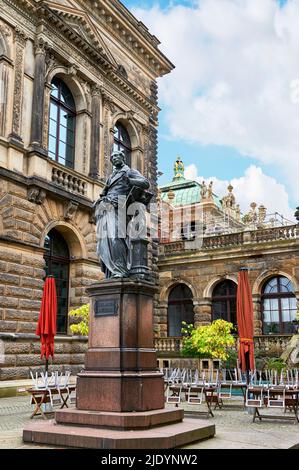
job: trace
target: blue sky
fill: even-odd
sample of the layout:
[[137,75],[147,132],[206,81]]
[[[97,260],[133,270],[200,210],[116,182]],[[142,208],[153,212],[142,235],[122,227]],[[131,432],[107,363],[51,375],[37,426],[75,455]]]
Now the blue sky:
[[159,116],[159,169],[163,174],[159,181],[162,185],[172,179],[175,156],[180,154],[187,168],[187,177],[213,179],[215,188],[220,196],[224,195],[228,182],[232,181],[244,213],[252,200],[269,208],[270,212],[278,211],[291,218],[294,209],[299,203],[299,193],[295,176],[299,160],[296,134],[299,130],[299,114],[293,103],[289,103],[289,87],[299,79],[299,71],[294,58],[298,54],[299,34],[297,25],[299,20],[299,0],[123,0],[123,4],[161,40],[160,48],[177,67],[170,75],[159,80],[159,104],[162,110]]

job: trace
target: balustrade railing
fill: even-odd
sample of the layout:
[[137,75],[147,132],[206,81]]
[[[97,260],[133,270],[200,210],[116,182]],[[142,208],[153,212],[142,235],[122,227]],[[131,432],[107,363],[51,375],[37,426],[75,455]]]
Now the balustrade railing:
[[182,338],[180,337],[163,337],[159,338],[155,338],[154,341],[154,345],[155,349],[159,352],[175,352],[179,353],[181,351],[182,347]]
[[55,168],[52,168],[52,182],[64,189],[71,192],[81,195],[85,196],[87,187],[87,183],[83,180],[63,170]]
[[[295,224],[291,226],[287,226],[268,228],[220,235],[208,236],[204,236],[200,248],[202,250],[215,249],[225,247],[231,247],[241,245],[248,243],[258,243],[285,240],[295,240],[298,236],[299,230]],[[161,243],[161,253],[166,255],[190,250],[191,245],[188,241],[180,240],[168,243]]]
[[[254,345],[256,349],[262,351],[266,354],[268,352],[274,353],[278,356],[284,351],[292,335],[261,335],[254,337]],[[183,337],[162,337],[160,338],[154,338],[154,346],[158,353],[180,353],[183,343]]]

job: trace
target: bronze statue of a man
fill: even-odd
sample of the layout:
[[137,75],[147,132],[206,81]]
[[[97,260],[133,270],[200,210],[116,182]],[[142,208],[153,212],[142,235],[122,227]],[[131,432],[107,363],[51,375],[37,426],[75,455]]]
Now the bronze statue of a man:
[[100,259],[106,278],[112,278],[129,277],[131,253],[130,240],[127,231],[127,226],[130,219],[127,214],[127,208],[130,201],[142,201],[143,194],[150,185],[148,180],[142,176],[140,172],[131,168],[125,164],[125,155],[123,151],[114,151],[110,159],[113,165],[113,172],[109,177],[103,190],[99,198],[94,204],[96,211],[97,235],[97,253]]

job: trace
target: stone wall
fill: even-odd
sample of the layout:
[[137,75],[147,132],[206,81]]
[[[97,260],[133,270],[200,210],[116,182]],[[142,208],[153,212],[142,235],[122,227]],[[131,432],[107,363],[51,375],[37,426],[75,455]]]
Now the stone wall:
[[[45,359],[40,359],[40,340],[33,334],[24,334],[0,333],[0,380],[8,380],[25,379],[30,378],[29,371],[29,367],[33,372],[45,369]],[[57,336],[55,339],[55,355],[53,360],[49,358],[49,371],[60,369],[70,370],[72,374],[76,374],[83,368],[84,362],[84,356],[87,349],[87,338],[75,336],[74,337],[62,336]]]
[[158,336],[167,337],[167,309],[169,292],[176,284],[185,283],[191,290],[193,295],[194,315],[195,325],[203,325],[211,323],[212,301],[212,293],[214,288],[219,282],[227,279],[237,283],[238,270],[245,265],[251,269],[247,272],[252,290],[254,313],[254,326],[256,335],[262,335],[261,296],[262,286],[269,277],[280,275],[285,276],[292,281],[299,306],[299,260],[296,238],[288,240],[275,240],[266,242],[253,243],[248,246],[239,246],[231,245],[224,248],[218,248],[187,251],[182,250],[178,253],[168,254],[160,254],[159,261],[160,296],[155,305],[155,330]]

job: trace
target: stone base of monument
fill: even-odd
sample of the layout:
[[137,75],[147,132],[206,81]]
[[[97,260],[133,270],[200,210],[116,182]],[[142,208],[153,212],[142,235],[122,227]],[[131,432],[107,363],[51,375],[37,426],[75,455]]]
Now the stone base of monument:
[[65,447],[99,449],[170,449],[180,447],[187,444],[213,437],[215,433],[215,425],[205,420],[183,419],[183,410],[179,409],[173,410],[165,409],[139,413],[132,412],[128,413],[87,412],[75,409],[56,411],[54,420],[33,422],[27,425],[23,432],[23,441],[27,442]]
[[54,420],[47,422],[36,421],[27,425],[23,433],[23,441],[68,447],[82,447],[104,449],[161,449],[173,448],[211,437],[215,434],[215,426],[206,421],[190,419],[183,419],[183,409],[164,409],[164,382],[162,373],[157,369],[156,353],[153,347],[153,298],[158,289],[150,282],[127,279],[107,279],[91,286],[87,289],[91,298],[89,342],[89,347],[85,359],[85,368],[77,377],[77,387],[76,408],[56,411]]

